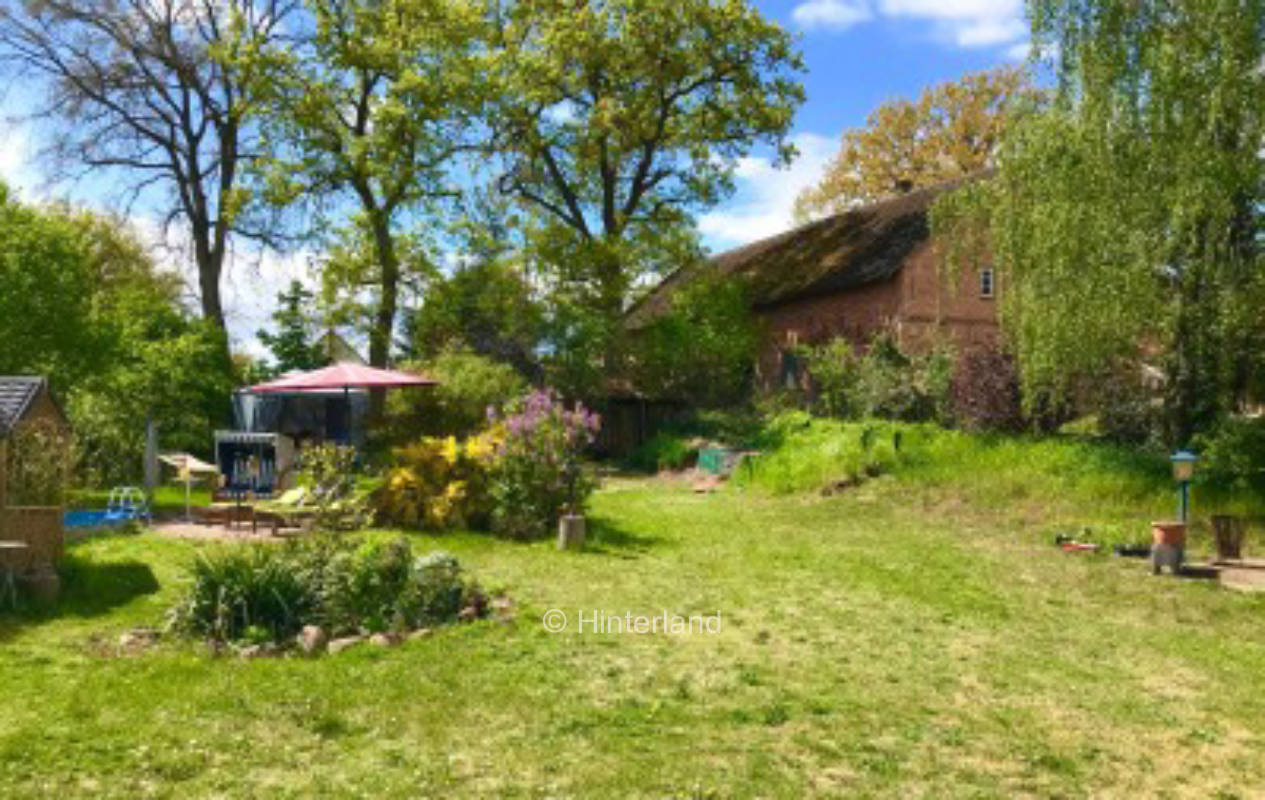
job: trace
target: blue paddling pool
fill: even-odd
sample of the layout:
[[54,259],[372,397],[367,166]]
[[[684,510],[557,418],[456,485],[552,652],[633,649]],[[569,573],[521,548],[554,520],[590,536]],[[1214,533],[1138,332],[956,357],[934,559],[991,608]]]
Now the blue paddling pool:
[[132,487],[120,487],[111,491],[106,509],[81,509],[64,512],[63,523],[64,528],[81,529],[111,527],[120,526],[132,521],[149,521],[151,517],[148,505],[142,492]]

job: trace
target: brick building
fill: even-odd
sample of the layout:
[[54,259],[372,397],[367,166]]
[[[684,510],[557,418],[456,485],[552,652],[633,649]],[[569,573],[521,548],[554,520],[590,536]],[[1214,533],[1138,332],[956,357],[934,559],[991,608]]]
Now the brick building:
[[995,343],[998,335],[997,298],[1002,288],[986,257],[959,274],[956,288],[941,273],[941,252],[931,238],[928,215],[931,204],[950,184],[856,208],[713,257],[700,267],[679,270],[668,277],[630,312],[629,323],[634,328],[668,308],[673,290],[707,271],[748,282],[753,310],[765,335],[758,362],[758,381],[766,389],[798,380],[793,351],[795,345],[820,343],[841,335],[862,348],[880,331],[890,331],[905,350],[918,351],[937,339],[947,339],[963,350]]

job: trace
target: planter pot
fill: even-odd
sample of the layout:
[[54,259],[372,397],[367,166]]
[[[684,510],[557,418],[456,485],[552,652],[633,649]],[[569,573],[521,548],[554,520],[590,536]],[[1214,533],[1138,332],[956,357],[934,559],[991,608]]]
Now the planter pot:
[[1179,571],[1183,562],[1186,542],[1187,527],[1185,523],[1173,521],[1152,522],[1153,547],[1152,552],[1152,566],[1154,574],[1159,574],[1166,565],[1174,573]]
[[1246,520],[1241,517],[1226,515],[1213,515],[1212,520],[1217,553],[1217,561],[1242,560],[1242,547],[1246,530]]
[[581,515],[569,514],[561,517],[559,521],[557,549],[562,550],[580,549],[583,545],[586,534],[586,518]]

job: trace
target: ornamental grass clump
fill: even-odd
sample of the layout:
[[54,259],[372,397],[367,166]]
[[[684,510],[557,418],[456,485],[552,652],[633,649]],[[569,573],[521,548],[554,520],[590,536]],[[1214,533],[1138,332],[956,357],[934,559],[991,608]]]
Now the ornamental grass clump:
[[182,633],[227,642],[262,639],[285,643],[306,625],[319,625],[332,635],[414,630],[484,615],[488,600],[477,584],[467,578],[456,558],[441,550],[417,557],[407,537],[356,543],[344,535],[320,534],[310,539],[279,546],[264,544],[200,553],[190,568],[190,585],[170,613],[171,628]]
[[517,538],[533,538],[547,535],[562,515],[582,513],[589,496],[595,488],[595,482],[584,467],[583,453],[595,440],[600,427],[600,418],[579,404],[569,411],[552,389],[533,391],[517,403],[503,420],[491,413],[492,422],[504,426],[504,438],[497,450],[496,462],[491,474],[492,526],[500,533]]

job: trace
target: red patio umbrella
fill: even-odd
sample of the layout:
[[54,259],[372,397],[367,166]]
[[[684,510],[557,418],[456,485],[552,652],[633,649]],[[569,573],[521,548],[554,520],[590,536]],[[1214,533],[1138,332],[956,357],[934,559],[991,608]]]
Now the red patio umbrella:
[[348,391],[352,388],[379,389],[437,385],[437,380],[398,371],[380,369],[347,362],[342,362],[309,372],[294,374],[251,387],[250,392],[271,393],[340,390]]
[[438,385],[437,380],[398,371],[380,369],[349,362],[340,362],[314,371],[293,374],[268,382],[250,387],[250,391],[260,393],[292,393],[317,392],[342,389],[350,418],[350,400],[349,393],[352,388],[363,389],[380,389],[431,386]]

